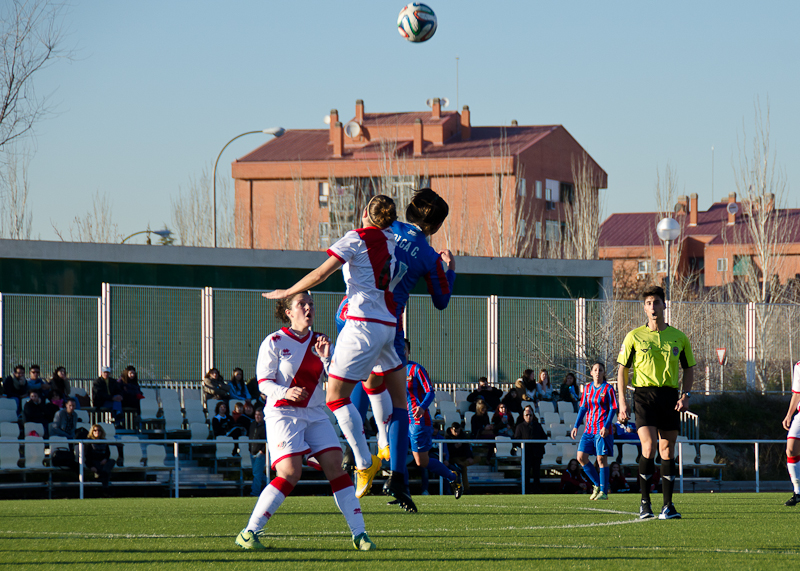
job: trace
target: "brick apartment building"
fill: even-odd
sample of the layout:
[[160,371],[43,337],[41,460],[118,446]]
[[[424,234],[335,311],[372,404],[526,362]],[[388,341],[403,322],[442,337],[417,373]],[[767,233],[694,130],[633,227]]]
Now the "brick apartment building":
[[[756,203],[737,201],[736,193],[730,193],[727,200],[715,203],[706,211],[698,211],[698,194],[679,197],[672,216],[681,224],[681,235],[672,251],[672,264],[677,277],[693,277],[700,287],[721,286],[749,276],[752,264],[760,282],[764,277],[749,227],[753,210],[762,207],[771,212],[774,208],[774,196],[768,195]],[[662,282],[667,273],[665,247],[656,234],[656,225],[662,216],[655,212],[613,214],[601,225],[599,259],[613,260],[615,287],[636,292],[643,283]],[[780,229],[779,248],[783,259],[776,276],[782,283],[795,278],[800,271],[800,209],[780,209],[769,224],[778,224]]]
[[354,118],[343,126],[337,110],[331,110],[329,129],[289,130],[234,162],[236,235],[237,247],[294,250],[316,250],[325,248],[348,230],[360,225],[360,211],[371,196],[382,193],[394,196],[402,213],[413,189],[429,185],[449,202],[452,215],[431,242],[436,248],[446,247],[459,254],[479,256],[513,256],[536,257],[542,248],[562,240],[565,203],[574,200],[573,166],[585,161],[596,182],[592,191],[607,187],[607,175],[562,125],[530,126],[473,126],[467,105],[459,112],[443,110],[439,99],[432,99],[429,112],[366,113],[362,99],[356,102]]

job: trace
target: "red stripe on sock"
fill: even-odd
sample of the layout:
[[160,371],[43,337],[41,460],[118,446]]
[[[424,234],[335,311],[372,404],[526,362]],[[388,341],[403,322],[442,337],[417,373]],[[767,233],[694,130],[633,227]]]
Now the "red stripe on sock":
[[333,412],[342,407],[351,404],[350,396],[345,398],[334,400],[326,403],[328,408]]
[[353,483],[349,475],[346,473],[330,481],[330,483],[333,493],[335,493],[348,487],[352,487]]
[[279,477],[275,477],[269,484],[277,489],[286,497],[290,495],[294,487],[291,483],[284,479]]
[[794,464],[800,462],[800,456],[787,456],[787,463]]
[[387,388],[384,381],[379,387],[375,388],[371,388],[364,386],[364,389],[367,394],[371,395],[375,395],[380,394],[385,391],[387,390]]

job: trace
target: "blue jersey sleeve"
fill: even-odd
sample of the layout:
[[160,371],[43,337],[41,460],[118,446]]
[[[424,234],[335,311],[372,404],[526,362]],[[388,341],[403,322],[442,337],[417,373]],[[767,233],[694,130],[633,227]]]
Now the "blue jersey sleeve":
[[440,255],[436,254],[435,260],[430,270],[424,275],[427,285],[428,290],[434,305],[437,309],[442,310],[446,308],[449,302],[452,292],[456,274],[453,270],[445,270],[445,266]]

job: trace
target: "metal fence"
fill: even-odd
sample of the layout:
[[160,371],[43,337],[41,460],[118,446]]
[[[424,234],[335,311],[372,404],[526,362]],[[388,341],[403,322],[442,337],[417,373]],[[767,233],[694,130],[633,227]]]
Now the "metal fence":
[[[103,284],[101,298],[0,294],[0,370],[7,376],[16,364],[38,363],[46,374],[63,364],[72,378],[93,378],[102,366],[111,366],[115,374],[128,364],[135,364],[141,378],[198,380],[214,365],[228,378],[234,367],[242,367],[247,378],[254,376],[257,351],[265,336],[282,325],[273,314],[274,305],[255,290],[134,286]],[[437,311],[427,296],[411,296],[405,317],[406,331],[412,343],[412,359],[424,364],[437,385],[470,385],[483,375],[498,384],[512,383],[526,369],[549,368],[555,384],[570,370],[585,375],[587,362],[599,358],[612,367],[626,333],[646,322],[640,301],[453,296],[446,311]],[[796,305],[682,302],[669,304],[669,321],[689,335],[698,365],[695,375],[696,389],[709,391],[754,389],[769,391],[790,391],[792,363],[800,354],[800,329],[793,326],[799,313]],[[343,294],[314,291],[317,329],[336,339],[334,316]],[[717,350],[724,347],[727,357],[724,368],[717,362]]]

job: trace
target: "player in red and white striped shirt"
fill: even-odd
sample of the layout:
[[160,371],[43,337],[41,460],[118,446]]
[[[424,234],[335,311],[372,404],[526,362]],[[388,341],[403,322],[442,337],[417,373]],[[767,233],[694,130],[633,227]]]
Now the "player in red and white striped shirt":
[[246,549],[265,549],[256,536],[291,492],[299,480],[302,472],[302,458],[306,453],[314,457],[330,482],[336,504],[344,516],[352,533],[354,546],[360,550],[373,550],[375,546],[366,533],[360,503],[356,497],[352,480],[341,468],[343,455],[337,436],[324,408],[324,396],[321,386],[324,371],[330,361],[330,341],[326,336],[313,332],[314,307],[312,298],[307,292],[301,292],[280,300],[276,305],[276,317],[290,324],[268,336],[259,349],[256,367],[260,391],[267,398],[264,413],[270,458],[277,475],[261,493],[246,528],[237,537],[236,544]]
[[[361,417],[349,399],[354,387],[358,382],[366,382],[366,388],[381,392],[383,398],[371,401],[376,419],[386,425],[391,418],[393,409],[407,410],[404,367],[393,346],[397,320],[392,292],[395,260],[394,255],[395,241],[389,226],[397,219],[395,205],[391,198],[379,195],[371,199],[362,216],[363,228],[348,232],[327,251],[330,258],[288,290],[277,290],[262,295],[272,299],[280,299],[311,288],[321,283],[341,267],[346,281],[349,304],[347,322],[337,340],[337,345],[329,371],[327,405],[334,414],[345,437],[353,450],[357,468],[356,496],[361,497],[369,491],[374,477],[381,468],[381,460],[370,452],[364,433]],[[384,384],[389,394],[389,399],[380,388]],[[409,495],[406,503],[416,511]],[[403,449],[407,449],[407,430]],[[375,373],[374,380],[370,378],[370,373]]]
[[785,506],[794,506],[800,503],[800,414],[796,414],[800,409],[800,361],[794,365],[792,376],[792,398],[786,416],[783,421],[782,426],[788,431],[786,452],[787,458],[787,467],[793,487],[793,494],[791,498],[785,502]]

